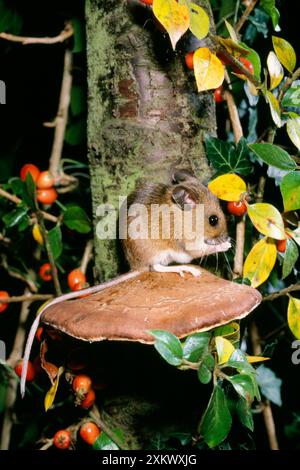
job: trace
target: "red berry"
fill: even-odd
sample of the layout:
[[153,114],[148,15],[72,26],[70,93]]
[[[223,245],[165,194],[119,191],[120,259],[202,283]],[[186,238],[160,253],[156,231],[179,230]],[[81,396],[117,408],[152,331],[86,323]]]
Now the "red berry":
[[[249,71],[252,75],[254,73],[254,69],[253,64],[246,58],[242,57],[238,59],[244,67],[249,70]],[[238,66],[233,66],[232,69],[233,72],[241,74],[242,73],[241,69],[238,68]]]
[[214,99],[216,103],[219,103],[223,101],[223,89],[221,85],[219,88],[218,86],[218,88],[214,90]]
[[81,426],[80,431],[80,435],[83,440],[89,445],[93,445],[95,441],[101,432],[99,428],[95,423],[91,422],[86,422]]
[[[76,284],[83,283],[87,282],[86,281],[86,277],[84,273],[78,268],[79,269],[75,269],[68,274],[68,284],[71,290],[74,290],[74,288]],[[76,290],[78,290],[78,288],[75,289]]]
[[287,250],[286,249],[287,240],[285,239],[281,240],[277,240],[276,243],[278,252],[283,253]]
[[37,188],[42,189],[47,189],[51,188],[54,184],[54,179],[49,171],[42,171],[39,175],[36,182]]
[[[26,376],[26,381],[28,381],[29,382],[34,380],[36,374],[35,369],[33,365],[29,360],[28,363],[28,364]],[[19,378],[21,378],[23,365],[23,359],[22,359],[18,361],[14,368],[15,372]]]
[[[0,313],[4,312],[8,307],[9,304],[7,303],[0,303]],[[5,299],[3,298],[7,298],[9,297],[9,293],[5,291],[0,291],[0,298]]]
[[186,65],[189,69],[193,70],[194,66],[194,52],[192,51],[193,52],[189,52],[185,55],[185,59]]
[[57,192],[54,188],[51,188],[47,189],[38,189],[37,192],[37,200],[42,203],[45,204],[51,204],[56,201],[56,200],[58,196]]
[[96,397],[95,393],[93,389],[90,389],[86,395],[86,396],[82,402],[80,404],[81,408],[88,409],[94,404]]
[[82,374],[76,376],[73,381],[72,386],[73,389],[79,397],[80,397],[84,398],[91,388],[92,384],[92,381],[90,377],[86,375]]
[[51,267],[50,263],[46,263],[42,265],[39,270],[39,275],[44,281],[48,282],[52,280],[52,276]]
[[145,4],[148,5],[152,5],[153,4],[153,0],[140,0],[140,2]]
[[27,174],[30,173],[34,181],[36,182],[40,174],[40,170],[39,169],[36,165],[32,164],[26,164],[21,168],[20,173],[20,177],[22,181],[25,181],[26,179]]
[[41,339],[43,332],[43,327],[39,327],[37,330],[36,335],[35,335],[38,341],[41,342],[42,338]]
[[237,216],[241,216],[245,214],[247,211],[247,206],[245,202],[244,201],[241,201],[237,202],[228,202],[227,207],[228,212],[233,215]]
[[63,449],[64,450],[69,448],[71,443],[71,436],[69,431],[65,430],[61,430],[57,431],[53,438],[53,445],[59,449]]

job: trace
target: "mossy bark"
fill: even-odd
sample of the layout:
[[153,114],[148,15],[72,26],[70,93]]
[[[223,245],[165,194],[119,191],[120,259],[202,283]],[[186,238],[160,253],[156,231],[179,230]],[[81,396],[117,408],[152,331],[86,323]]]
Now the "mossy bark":
[[[216,130],[215,109],[212,92],[197,93],[193,73],[184,66],[184,56],[187,46],[187,40],[181,41],[176,52],[172,52],[168,36],[156,26],[151,9],[137,0],[86,0],[88,76],[88,143],[95,233],[99,219],[96,214],[98,205],[105,203],[118,207],[119,196],[125,196],[134,189],[137,181],[143,180],[167,182],[173,167],[189,167],[205,179],[209,171],[205,157],[203,139],[205,133],[214,134]],[[98,279],[113,278],[120,270],[117,243],[113,240],[99,240],[95,235],[95,274]],[[194,2],[203,6],[211,16],[207,0]]]

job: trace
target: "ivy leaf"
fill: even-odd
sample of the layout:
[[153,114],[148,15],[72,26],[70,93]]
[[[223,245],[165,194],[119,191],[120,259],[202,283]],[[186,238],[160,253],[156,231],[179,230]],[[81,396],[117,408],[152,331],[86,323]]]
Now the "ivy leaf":
[[243,273],[243,277],[248,278],[251,282],[251,286],[255,288],[262,284],[269,276],[275,264],[277,254],[276,245],[273,239],[265,237],[254,245],[247,257],[244,264]]
[[284,259],[282,271],[282,279],[285,279],[291,272],[298,258],[299,254],[298,248],[296,244],[292,239],[288,238],[287,241],[286,246],[286,250],[284,254]]
[[190,24],[189,28],[192,33],[197,39],[201,40],[208,35],[209,27],[209,18],[205,10],[193,2],[188,2],[188,6],[190,13]]
[[219,385],[215,385],[214,389],[207,408],[202,418],[200,426],[200,432],[210,448],[216,447],[218,445],[226,438],[231,428],[232,420],[229,410],[224,392]]
[[231,173],[237,173],[243,175],[247,175],[251,172],[252,168],[251,162],[249,161],[247,143],[245,138],[242,137],[235,148],[232,143],[226,142],[214,137],[210,137],[205,141],[207,157],[217,171],[222,174]]
[[292,170],[296,168],[296,163],[287,152],[276,145],[271,144],[267,143],[262,143],[258,144],[253,144],[247,145],[250,149],[255,155],[257,158],[268,164],[280,169],[285,170]]
[[257,375],[257,381],[263,395],[269,400],[273,403],[279,406],[282,406],[281,394],[281,390],[282,380],[276,377],[275,373],[270,369],[262,365],[256,369]]
[[289,173],[283,177],[280,186],[281,193],[283,198],[284,208],[285,212],[289,211],[296,210],[300,209],[300,193],[299,189],[300,185],[300,171],[295,171]]
[[300,339],[300,299],[295,298],[291,296],[289,297],[288,312],[288,324],[290,329],[294,335],[297,339]]
[[247,208],[248,212],[248,215],[256,229],[262,234],[276,239],[281,240],[286,238],[284,227],[284,223],[281,215],[279,211],[273,205],[266,203],[257,203],[252,205],[248,204]]
[[103,431],[102,431],[95,441],[92,446],[93,450],[103,450],[107,451],[112,450],[119,450],[119,448],[107,434]]
[[208,189],[219,198],[226,201],[234,201],[236,202],[240,200],[242,194],[245,193],[247,188],[245,183],[238,175],[234,174],[226,174],[217,177],[208,184]]
[[200,359],[203,354],[206,350],[208,346],[211,336],[209,332],[202,333],[197,333],[190,336],[185,340],[183,347],[183,358],[188,361],[197,363]]
[[190,14],[187,5],[181,5],[174,0],[153,0],[153,12],[158,21],[162,24],[168,33],[172,44],[173,50],[175,50],[178,41],[188,29],[190,25]]
[[22,223],[27,217],[27,208],[23,207],[16,207],[14,210],[4,215],[2,219],[7,229],[14,227]]
[[83,234],[91,232],[91,223],[85,211],[80,207],[76,205],[69,205],[64,213],[63,222],[67,227],[78,232]]
[[61,230],[59,224],[52,229],[48,232],[48,238],[53,256],[55,260],[58,259],[62,252],[63,248],[62,239],[62,235]]
[[278,24],[280,16],[280,14],[276,6],[275,0],[261,0],[260,2],[260,6],[270,17],[272,21],[273,26],[275,29]]
[[240,396],[236,404],[236,411],[239,419],[242,424],[246,427],[252,431],[254,430],[254,425],[253,418],[250,405],[246,399]]
[[183,355],[182,345],[177,337],[171,333],[163,330],[150,330],[148,331],[156,340],[154,346],[159,353],[169,364],[174,366],[178,366],[182,363]]
[[294,71],[296,64],[296,54],[294,50],[294,49],[289,42],[281,38],[274,36],[272,36],[272,40],[274,49],[277,56],[283,66],[291,73]]
[[198,92],[204,91],[217,88],[223,83],[224,77],[224,67],[220,59],[207,48],[200,48],[195,51],[193,58],[194,64],[194,71]]

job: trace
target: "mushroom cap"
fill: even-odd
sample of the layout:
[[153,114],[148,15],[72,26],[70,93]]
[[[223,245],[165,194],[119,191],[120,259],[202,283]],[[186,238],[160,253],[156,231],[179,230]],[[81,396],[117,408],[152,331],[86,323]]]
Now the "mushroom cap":
[[49,307],[43,314],[41,322],[75,338],[91,342],[106,340],[118,340],[137,341],[143,343],[153,344],[155,340],[147,331],[153,329],[166,330],[181,338],[196,332],[202,332],[247,316],[261,301],[261,294],[253,288],[222,279],[201,268],[201,277],[195,277],[187,273],[182,278],[176,273],[159,273],[153,272],[141,273],[136,277],[113,286],[90,296],[62,302]]

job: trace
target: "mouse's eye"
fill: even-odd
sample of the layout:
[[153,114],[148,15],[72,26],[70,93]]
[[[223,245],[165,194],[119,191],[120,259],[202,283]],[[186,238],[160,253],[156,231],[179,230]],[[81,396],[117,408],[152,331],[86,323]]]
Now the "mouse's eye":
[[214,215],[211,215],[209,218],[209,224],[214,227],[215,226],[217,225],[219,220],[218,216]]

